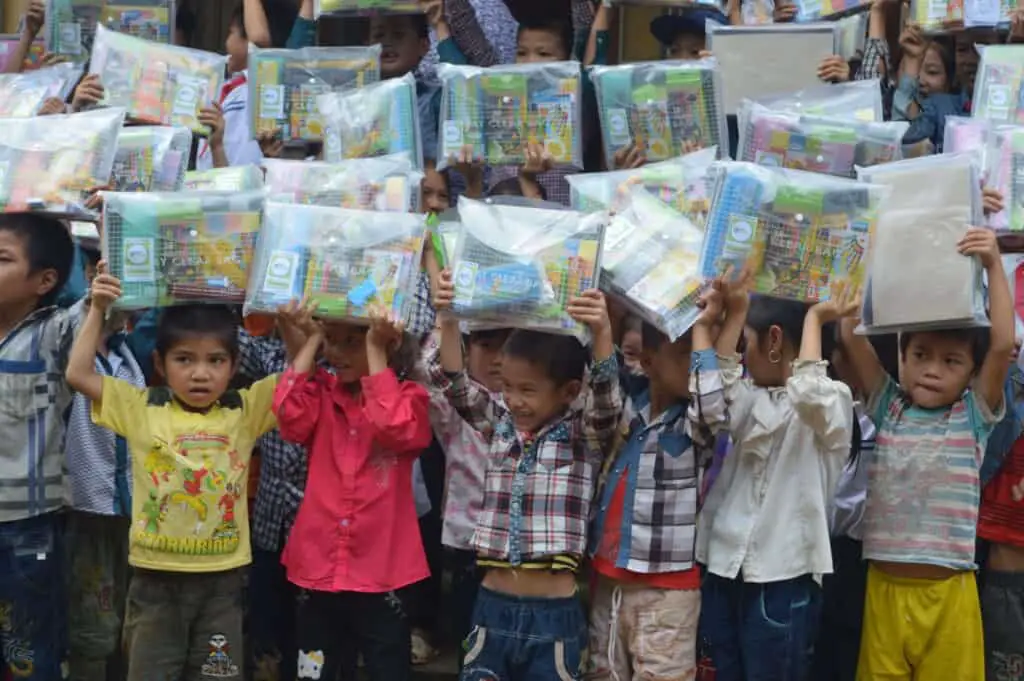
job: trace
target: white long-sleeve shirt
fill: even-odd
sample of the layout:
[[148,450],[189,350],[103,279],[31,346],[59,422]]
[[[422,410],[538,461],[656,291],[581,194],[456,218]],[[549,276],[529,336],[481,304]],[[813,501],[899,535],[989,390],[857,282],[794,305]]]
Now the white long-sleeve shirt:
[[736,357],[718,357],[729,412],[728,425],[734,445],[708,495],[698,521],[697,559],[715,575],[732,580],[742,574],[743,581],[754,583],[782,581],[807,574],[819,575],[832,572],[829,524],[829,512],[838,477],[849,454],[852,434],[853,400],[849,387],[826,376],[827,362],[797,362],[784,388],[759,388],[744,378]]
[[[259,144],[253,137],[251,123],[251,113],[249,109],[249,87],[246,83],[232,89],[221,104],[225,124],[224,133],[224,148],[229,166],[260,165],[263,157]],[[196,169],[201,171],[213,168],[213,156],[207,140],[200,140],[196,162]],[[244,72],[238,75],[247,76]]]

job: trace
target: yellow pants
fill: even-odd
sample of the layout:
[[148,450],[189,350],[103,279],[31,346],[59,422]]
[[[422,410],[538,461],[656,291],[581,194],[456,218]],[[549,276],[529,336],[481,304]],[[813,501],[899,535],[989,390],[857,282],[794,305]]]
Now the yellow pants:
[[893,577],[870,565],[868,576],[863,632],[856,681],[983,681],[985,677],[983,637],[980,607],[975,573],[965,572],[945,580],[929,580]]

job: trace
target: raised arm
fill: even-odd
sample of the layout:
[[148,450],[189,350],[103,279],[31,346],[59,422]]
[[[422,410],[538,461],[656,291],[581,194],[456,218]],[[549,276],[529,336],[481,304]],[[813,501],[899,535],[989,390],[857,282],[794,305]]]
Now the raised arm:
[[[500,63],[499,54],[487,38],[479,22],[474,8],[469,0],[445,0],[443,7],[447,16],[445,27],[449,33],[448,37],[453,40],[470,64],[483,67],[488,67]],[[443,39],[439,33],[437,37],[440,43]]]
[[105,318],[110,306],[121,296],[121,288],[119,280],[106,272],[106,264],[100,261],[97,274],[92,284],[90,307],[85,320],[80,329],[71,350],[66,371],[66,378],[70,387],[97,404],[102,403],[104,378],[95,371],[95,361],[97,349],[101,341]]
[[727,428],[729,416],[721,373],[714,347],[714,338],[721,324],[724,305],[723,286],[721,280],[716,280],[700,300],[704,308],[691,330],[693,342],[690,365],[690,400],[687,414],[693,439],[701,444],[710,445],[716,435]]
[[606,454],[614,438],[623,408],[612,328],[604,295],[596,290],[588,290],[568,302],[567,311],[574,320],[587,326],[591,333],[593,362],[588,372],[588,388],[583,415],[584,431],[590,442],[592,451],[602,456]]
[[1004,385],[1009,368],[1007,359],[1014,349],[1015,323],[1013,302],[1002,264],[995,232],[989,229],[972,227],[958,245],[961,253],[968,256],[977,256],[987,271],[989,288],[990,344],[974,385],[976,392],[985,402],[992,413],[998,413],[1003,402]]
[[243,18],[245,33],[250,42],[261,48],[272,48],[272,38],[267,15],[261,0],[244,0],[243,7]]
[[29,54],[33,43],[45,23],[45,5],[43,0],[31,0],[24,18],[24,26],[18,43],[5,66],[5,73],[20,73]]

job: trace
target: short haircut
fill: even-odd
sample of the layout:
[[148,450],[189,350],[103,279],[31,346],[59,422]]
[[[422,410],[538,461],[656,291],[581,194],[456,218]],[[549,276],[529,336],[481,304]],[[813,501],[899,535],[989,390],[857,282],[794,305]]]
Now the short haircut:
[[74,244],[68,228],[64,223],[53,217],[30,213],[13,213],[0,215],[0,231],[10,232],[23,242],[30,274],[52,269],[56,272],[57,280],[53,288],[39,300],[39,307],[46,307],[54,304],[69,278],[74,258]]
[[[488,193],[488,197],[501,196],[510,196],[523,197],[522,189],[518,177],[513,177],[504,179],[494,184]],[[542,200],[547,201],[547,193],[544,187],[538,183],[539,192]]]
[[547,17],[529,17],[520,20],[517,37],[525,30],[544,31],[554,34],[558,37],[562,45],[567,59],[571,59],[573,55],[574,41],[574,31],[571,22],[559,18]]
[[197,27],[197,22],[195,14],[187,7],[182,5],[177,8],[175,20],[175,28],[183,33],[186,37],[186,39],[190,41],[194,34]]
[[[383,15],[377,19],[390,25],[398,23],[407,23],[418,38],[429,39],[429,24],[426,15],[422,13],[406,14]],[[367,22],[365,26],[368,41],[370,32],[372,29],[372,22]]]
[[486,329],[470,331],[466,336],[466,346],[478,343],[482,343],[495,340],[506,339],[510,333],[510,329],[504,328],[499,328],[495,329]]
[[974,363],[974,370],[977,371],[981,366],[989,349],[990,343],[990,328],[977,328],[951,329],[937,331],[923,332],[904,332],[899,335],[899,350],[900,358],[905,360],[907,350],[912,339],[917,333],[932,333],[965,343],[969,346],[972,359]]
[[508,356],[523,360],[539,368],[559,387],[573,380],[582,380],[588,361],[588,350],[573,336],[556,335],[530,330],[515,330],[510,335],[503,348],[503,353]]
[[758,295],[753,295],[751,299],[746,324],[758,334],[758,343],[764,342],[766,332],[773,326],[777,326],[781,328],[784,339],[789,341],[796,350],[800,348],[805,317],[810,306],[806,303]]
[[181,342],[198,337],[213,338],[222,344],[233,360],[237,360],[239,353],[238,330],[241,320],[234,309],[221,305],[193,304],[166,308],[161,315],[156,334],[156,350],[159,356],[163,357]]
[[654,351],[658,350],[662,345],[668,341],[668,337],[651,324],[645,321],[641,323],[640,330],[643,350]]

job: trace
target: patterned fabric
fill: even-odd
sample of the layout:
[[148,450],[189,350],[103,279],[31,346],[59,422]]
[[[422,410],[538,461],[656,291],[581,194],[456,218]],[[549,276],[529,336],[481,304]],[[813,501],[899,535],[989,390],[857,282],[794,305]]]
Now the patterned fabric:
[[436,321],[436,312],[432,304],[429,278],[426,272],[420,271],[413,303],[410,310],[407,326],[408,332],[418,336],[422,336],[430,333],[434,330]]
[[[258,441],[260,456],[259,479],[251,522],[253,544],[260,549],[275,552],[283,548],[283,539],[290,531],[303,498],[307,475],[307,456],[304,447],[284,441],[276,428]],[[252,381],[285,371],[288,363],[284,344],[277,338],[254,337],[240,330],[240,372]]]
[[622,407],[617,362],[613,356],[593,365],[588,373],[586,398],[569,409],[564,416],[546,426],[526,443],[515,428],[511,414],[505,406],[462,372],[450,377],[444,392],[462,417],[489,440],[489,465],[486,475],[483,508],[474,538],[474,545],[480,557],[507,560],[512,566],[559,554],[582,555],[586,549],[587,524],[597,471],[614,438]]
[[979,501],[979,471],[987,439],[1003,413],[994,415],[974,391],[970,391],[946,410],[916,408],[906,399],[893,379],[887,376],[885,382],[870,398],[868,411],[877,427],[875,454],[869,466],[869,483],[864,528],[864,558],[872,560],[935,565],[958,570],[973,570]]
[[855,403],[854,408],[861,430],[860,453],[854,460],[848,460],[840,476],[835,495],[830,516],[830,525],[832,536],[836,537],[847,536],[860,542],[863,534],[863,520],[868,484],[868,462],[872,459],[875,446],[875,426],[865,412],[862,404]]
[[[445,7],[450,30],[456,44],[472,65],[485,66],[515,62],[518,26],[502,0],[447,0]],[[431,30],[431,49],[421,62],[420,74],[429,79],[434,79],[436,66],[439,61],[436,36]]]
[[[66,459],[72,506],[75,510],[106,516],[114,515],[129,516],[131,507],[131,466],[126,441],[109,430],[96,426],[90,417],[91,403],[84,395],[75,394],[67,426]],[[98,374],[117,378],[139,387],[145,386],[144,373],[120,334],[108,341],[109,354],[105,357],[98,354],[94,365]]]
[[65,429],[64,416],[73,398],[63,376],[74,335],[74,327],[81,315],[81,302],[66,311],[51,307],[33,312],[0,341],[0,430],[3,434],[0,455],[0,523],[32,517],[57,510],[64,505],[64,481],[63,474]]
[[890,120],[894,89],[893,81],[891,77],[893,73],[888,43],[885,39],[867,38],[862,62],[854,77],[854,80],[865,80],[880,79],[881,83],[884,120]]

